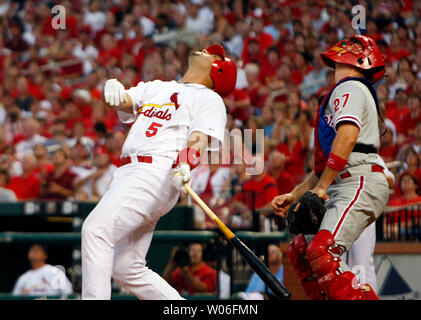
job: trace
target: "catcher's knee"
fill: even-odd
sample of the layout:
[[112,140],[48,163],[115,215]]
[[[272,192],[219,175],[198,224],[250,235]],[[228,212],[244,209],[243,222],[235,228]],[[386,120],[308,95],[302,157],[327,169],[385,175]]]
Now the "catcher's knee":
[[306,249],[306,257],[314,273],[320,278],[331,274],[335,272],[339,267],[340,258],[335,257],[331,254],[336,251],[334,236],[327,230],[321,230],[316,234],[310,242]]

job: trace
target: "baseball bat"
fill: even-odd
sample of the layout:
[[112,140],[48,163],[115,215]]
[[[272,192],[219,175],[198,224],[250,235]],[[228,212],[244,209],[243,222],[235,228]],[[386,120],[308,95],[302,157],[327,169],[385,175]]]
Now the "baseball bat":
[[259,259],[216,215],[196,193],[195,193],[187,182],[184,185],[186,191],[197,203],[220,229],[224,235],[236,248],[249,265],[266,284],[269,287],[276,298],[285,300],[290,298],[291,294],[287,289]]

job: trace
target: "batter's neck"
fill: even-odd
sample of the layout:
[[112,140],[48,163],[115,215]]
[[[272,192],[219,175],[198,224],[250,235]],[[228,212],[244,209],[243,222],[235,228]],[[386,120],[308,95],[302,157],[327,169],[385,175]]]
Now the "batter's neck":
[[205,86],[211,89],[213,89],[213,85],[212,81],[209,76],[203,76],[203,74],[199,74],[193,70],[189,69],[182,78],[179,82],[184,83],[191,83],[200,84]]

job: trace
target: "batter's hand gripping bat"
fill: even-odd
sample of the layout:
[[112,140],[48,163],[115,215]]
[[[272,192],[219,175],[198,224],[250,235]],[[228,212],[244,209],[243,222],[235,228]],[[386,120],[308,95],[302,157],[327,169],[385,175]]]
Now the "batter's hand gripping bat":
[[186,191],[197,203],[220,229],[224,235],[237,249],[242,256],[257,274],[266,284],[269,287],[276,298],[285,300],[290,298],[291,294],[287,289],[259,259],[215,214],[192,189],[188,183],[184,183],[184,187]]

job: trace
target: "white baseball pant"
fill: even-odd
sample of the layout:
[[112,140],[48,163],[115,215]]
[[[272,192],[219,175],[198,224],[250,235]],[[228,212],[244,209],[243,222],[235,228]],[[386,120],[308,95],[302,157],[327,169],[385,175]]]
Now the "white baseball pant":
[[376,280],[376,276],[373,256],[376,240],[376,226],[375,221],[364,230],[356,241],[352,245],[349,251],[345,253],[342,258],[356,275],[360,283],[367,283],[371,286],[373,290],[377,292]]
[[183,299],[178,292],[156,273],[146,267],[146,262],[145,258],[151,242],[155,226],[160,217],[165,214],[176,204],[180,192],[171,184],[171,167],[173,160],[169,158],[160,156],[153,156],[153,163],[138,163],[136,156],[131,156],[133,163],[122,166],[115,170],[113,179],[107,191],[97,205],[84,222],[82,229],[82,299],[98,299],[105,300],[111,298],[111,277],[140,299],[152,299],[168,300]]

